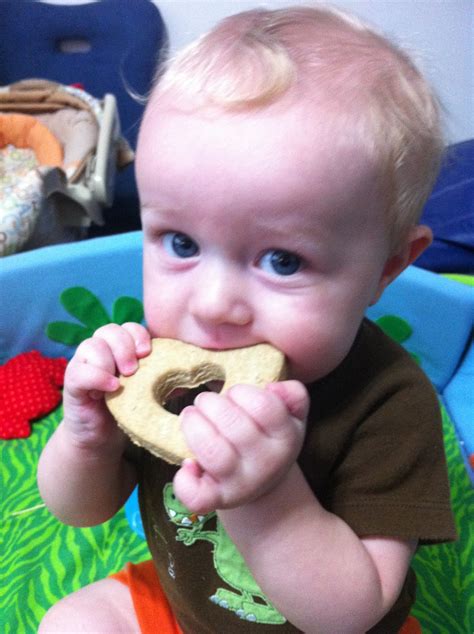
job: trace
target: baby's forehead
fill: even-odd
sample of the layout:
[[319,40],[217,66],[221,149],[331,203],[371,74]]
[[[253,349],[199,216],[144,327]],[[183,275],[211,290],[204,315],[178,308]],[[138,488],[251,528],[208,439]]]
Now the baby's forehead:
[[248,108],[234,111],[219,107],[201,107],[177,108],[166,99],[162,101],[158,95],[150,101],[143,127],[138,152],[145,146],[148,152],[178,149],[176,139],[186,136],[186,146],[202,144],[204,152],[221,148],[222,161],[239,160],[251,165],[255,161],[255,168],[259,169],[261,160],[275,168],[277,160],[290,171],[303,172],[312,169],[323,161],[330,165],[335,164],[340,171],[372,168],[376,177],[376,162],[370,152],[370,131],[360,124],[357,111],[345,111],[331,99],[315,101],[294,96],[260,108]]
[[[329,111],[316,113],[299,107],[275,110],[263,109],[237,113],[220,112],[211,117],[199,110],[185,113],[160,106],[150,115],[141,137],[137,154],[137,173],[140,183],[146,174],[149,184],[165,181],[183,196],[192,183],[199,183],[207,196],[213,195],[215,200],[224,200],[239,190],[239,200],[244,201],[245,196],[252,200],[264,202],[270,196],[283,200],[287,198],[288,204],[305,206],[315,190],[328,201],[328,206],[340,206],[341,190],[358,196],[362,191],[367,195],[372,194],[372,184],[376,180],[374,166],[349,133],[343,135],[335,121],[330,120]],[[193,190],[190,200],[197,195]]]

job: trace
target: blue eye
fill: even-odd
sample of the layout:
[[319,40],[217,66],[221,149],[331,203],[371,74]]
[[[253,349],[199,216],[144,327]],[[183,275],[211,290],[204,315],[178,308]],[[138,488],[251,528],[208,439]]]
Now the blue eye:
[[300,257],[290,252],[283,250],[274,249],[265,253],[260,260],[260,266],[264,271],[283,276],[289,276],[294,274],[300,270],[302,263]]
[[199,248],[195,241],[185,234],[177,232],[169,232],[164,234],[162,239],[164,248],[170,255],[181,258],[188,258],[193,257],[198,254]]

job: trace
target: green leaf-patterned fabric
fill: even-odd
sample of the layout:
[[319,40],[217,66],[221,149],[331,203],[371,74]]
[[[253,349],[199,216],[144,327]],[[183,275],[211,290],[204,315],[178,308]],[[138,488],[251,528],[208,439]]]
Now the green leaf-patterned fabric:
[[388,335],[392,337],[396,341],[401,344],[411,337],[413,331],[409,323],[405,320],[397,316],[391,315],[386,315],[379,318],[376,322],[381,329]]
[[72,287],[67,289],[61,294],[60,299],[62,305],[69,313],[80,321],[87,327],[94,330],[106,324],[110,323],[111,319],[99,299],[90,291],[83,287]]
[[109,315],[102,302],[96,295],[86,288],[78,286],[68,288],[61,293],[60,302],[69,314],[79,320],[81,324],[76,322],[58,321],[49,322],[46,327],[46,334],[53,341],[72,346],[77,346],[83,341],[93,335],[96,329],[109,323],[122,324],[126,322],[134,322],[141,323],[144,318],[143,303],[134,297],[122,296],[116,299],[112,308],[112,319]]
[[134,322],[141,323],[144,318],[144,314],[142,302],[132,297],[123,296],[120,297],[114,302],[113,309],[112,321],[117,324],[123,324],[127,322]]
[[54,341],[68,345],[75,346],[79,345],[83,341],[93,335],[94,331],[93,329],[84,327],[77,323],[62,321],[56,321],[48,324],[46,331],[47,336]]

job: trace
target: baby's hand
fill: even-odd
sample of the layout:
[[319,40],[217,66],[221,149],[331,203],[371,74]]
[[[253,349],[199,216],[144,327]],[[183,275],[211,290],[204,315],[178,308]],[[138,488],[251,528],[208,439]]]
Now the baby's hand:
[[273,489],[284,477],[298,457],[304,438],[306,418],[309,406],[309,398],[305,387],[297,381],[287,381],[268,385],[264,390],[250,385],[235,385],[224,395],[208,392],[199,394],[193,406],[184,409],[181,415],[182,429],[189,447],[197,460],[185,460],[174,481],[175,494],[191,512],[205,513],[219,509],[233,508],[254,500]]
[[132,322],[121,325],[109,324],[98,329],[92,337],[81,343],[66,369],[63,395],[64,415],[63,424],[67,433],[71,434],[71,439],[79,445],[93,448],[114,447],[116,442],[124,444],[123,435],[106,406],[104,400],[104,393],[116,391],[120,384],[116,374],[132,375],[138,367],[137,360],[147,355],[151,351],[150,335],[143,326]]

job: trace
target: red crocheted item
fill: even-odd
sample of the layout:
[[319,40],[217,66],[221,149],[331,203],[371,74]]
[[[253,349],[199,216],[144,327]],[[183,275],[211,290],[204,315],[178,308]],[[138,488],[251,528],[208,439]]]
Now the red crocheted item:
[[31,434],[31,427],[30,422],[49,413],[58,406],[62,398],[60,389],[63,385],[64,374],[67,363],[66,358],[49,358],[42,355],[37,350],[18,355],[0,367],[0,439],[26,438]]

